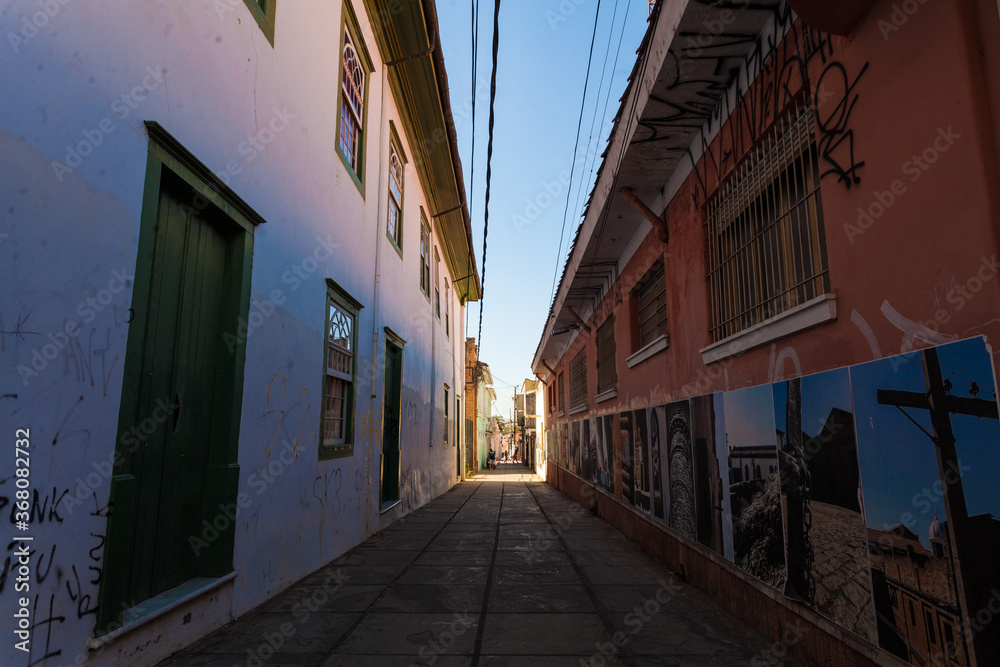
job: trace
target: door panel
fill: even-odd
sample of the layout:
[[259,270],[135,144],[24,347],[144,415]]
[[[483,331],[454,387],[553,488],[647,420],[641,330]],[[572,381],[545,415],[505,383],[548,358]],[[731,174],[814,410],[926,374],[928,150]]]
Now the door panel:
[[238,229],[225,230],[221,212],[211,207],[197,215],[183,204],[192,200],[190,191],[166,177],[158,211],[139,388],[138,421],[156,414],[155,428],[132,461],[136,476],[137,506],[132,535],[133,542],[128,600],[141,601],[199,575],[197,557],[187,538],[200,533],[216,384],[219,378],[217,356],[228,352],[221,346],[224,316],[234,315],[233,306],[238,300],[239,281],[225,278],[231,273],[232,255]]
[[400,432],[401,392],[402,348],[387,338],[385,350],[385,360],[383,432],[381,484],[381,499],[383,503],[399,500],[400,454],[399,450]]

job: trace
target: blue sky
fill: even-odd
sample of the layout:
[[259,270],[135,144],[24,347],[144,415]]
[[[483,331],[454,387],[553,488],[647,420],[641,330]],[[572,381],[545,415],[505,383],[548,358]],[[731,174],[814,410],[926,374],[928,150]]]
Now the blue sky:
[[776,446],[775,419],[771,385],[760,385],[754,387],[723,393],[726,434],[729,448],[745,446]]
[[[906,515],[910,515],[909,527],[927,547],[928,527],[936,511],[940,520],[945,520],[944,503],[934,485],[940,478],[934,446],[927,436],[894,407],[878,405],[876,389],[896,389],[923,393],[926,389],[919,353],[911,353],[893,368],[892,358],[851,368],[851,373],[867,523],[870,527],[881,529],[901,523]],[[952,421],[969,515],[989,512],[1000,519],[1000,501],[996,481],[1000,466],[1000,424],[995,420],[954,414]],[[942,374],[952,380],[954,396],[969,396],[969,381],[976,381],[981,387],[980,399],[995,400],[991,393],[994,388],[992,370],[983,340],[976,338],[940,347],[938,351]],[[927,410],[907,409],[910,416],[926,430],[932,430]]]
[[[553,276],[558,261],[560,274],[569,241],[575,232],[617,108],[647,23],[648,5],[644,0],[601,0],[593,59],[562,253],[557,254],[565,202],[565,176],[560,184],[560,174],[570,170],[597,4],[596,0],[504,0],[501,9],[491,193],[481,360],[490,364],[498,396],[495,411],[509,417],[514,387],[531,375],[530,363],[542,333],[550,304]],[[481,268],[492,40],[493,2],[480,2],[474,187],[472,179],[472,120],[468,110],[472,95],[471,1],[443,0],[438,3],[441,36],[471,212],[476,258]],[[478,336],[479,303],[469,304],[467,336]],[[606,71],[600,93],[602,64]],[[614,70],[615,52],[621,53]]]
[[[847,367],[805,376],[802,380],[802,429],[808,436],[815,436],[821,433],[832,408],[836,407],[848,412],[853,412],[850,377]],[[773,384],[774,407],[776,428],[785,432],[786,423],[787,382]]]

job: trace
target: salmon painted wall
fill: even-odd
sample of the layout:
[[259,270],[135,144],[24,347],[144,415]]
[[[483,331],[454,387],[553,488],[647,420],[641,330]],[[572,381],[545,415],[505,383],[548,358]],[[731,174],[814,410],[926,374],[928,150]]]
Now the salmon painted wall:
[[[995,147],[1000,128],[1000,25],[996,4],[982,0],[967,9],[953,2],[928,1],[911,14],[899,13],[894,2],[878,1],[855,31],[845,38],[821,34],[798,21],[790,27],[759,79],[728,113],[727,125],[704,143],[707,148],[666,207],[670,241],[664,246],[650,232],[620,274],[619,282],[588,322],[594,333],[579,332],[553,370],[566,373],[565,400],[569,406],[569,362],[586,344],[588,363],[588,408],[600,414],[832,369],[935,344],[982,335],[992,344],[1000,334],[1000,294],[997,202],[1000,196]],[[837,319],[706,366],[698,352],[711,341],[706,235],[701,204],[772,124],[785,101],[807,93],[815,100],[822,203],[832,292],[836,294]],[[671,347],[629,370],[625,359],[634,352],[627,294],[661,253],[665,261]],[[596,332],[610,306],[616,317],[617,398],[597,405]],[[799,62],[804,62],[809,82],[799,77]],[[624,295],[622,304],[610,304],[614,292]]]

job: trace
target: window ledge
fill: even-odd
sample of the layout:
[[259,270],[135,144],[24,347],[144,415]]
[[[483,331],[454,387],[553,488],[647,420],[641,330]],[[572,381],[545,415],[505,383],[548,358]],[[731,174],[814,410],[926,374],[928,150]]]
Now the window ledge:
[[380,515],[388,511],[401,504],[400,498],[395,500],[389,500],[381,503],[380,508]]
[[730,337],[699,350],[703,360],[706,365],[740,354],[748,350],[823,323],[836,319],[836,294],[824,294],[758,324]]
[[655,355],[659,352],[669,347],[669,336],[665,334],[651,342],[627,358],[627,367],[632,368]]
[[569,415],[573,415],[581,413],[587,411],[588,407],[585,403],[584,405],[573,408],[569,411]]
[[617,397],[617,391],[616,386],[604,392],[599,394],[595,398],[595,403],[600,403]]
[[561,410],[557,412],[556,416],[559,417],[564,417],[565,415],[565,411],[563,410]]
[[106,634],[92,638],[88,642],[89,649],[95,651],[122,636],[156,619],[190,601],[206,594],[234,580],[237,575],[235,571],[220,578],[196,577],[174,588],[146,600],[124,611],[122,626]]

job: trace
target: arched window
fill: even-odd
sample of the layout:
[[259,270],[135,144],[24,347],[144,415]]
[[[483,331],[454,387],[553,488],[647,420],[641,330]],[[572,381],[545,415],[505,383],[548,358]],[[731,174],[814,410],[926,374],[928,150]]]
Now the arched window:
[[387,219],[387,234],[397,247],[401,249],[402,243],[401,217],[402,209],[403,177],[403,165],[394,145],[390,151],[389,174],[389,195]]
[[352,42],[350,34],[345,28],[343,58],[341,122],[340,127],[340,148],[352,169],[357,172],[360,165],[360,149],[364,115],[364,94],[365,72],[360,58]]

